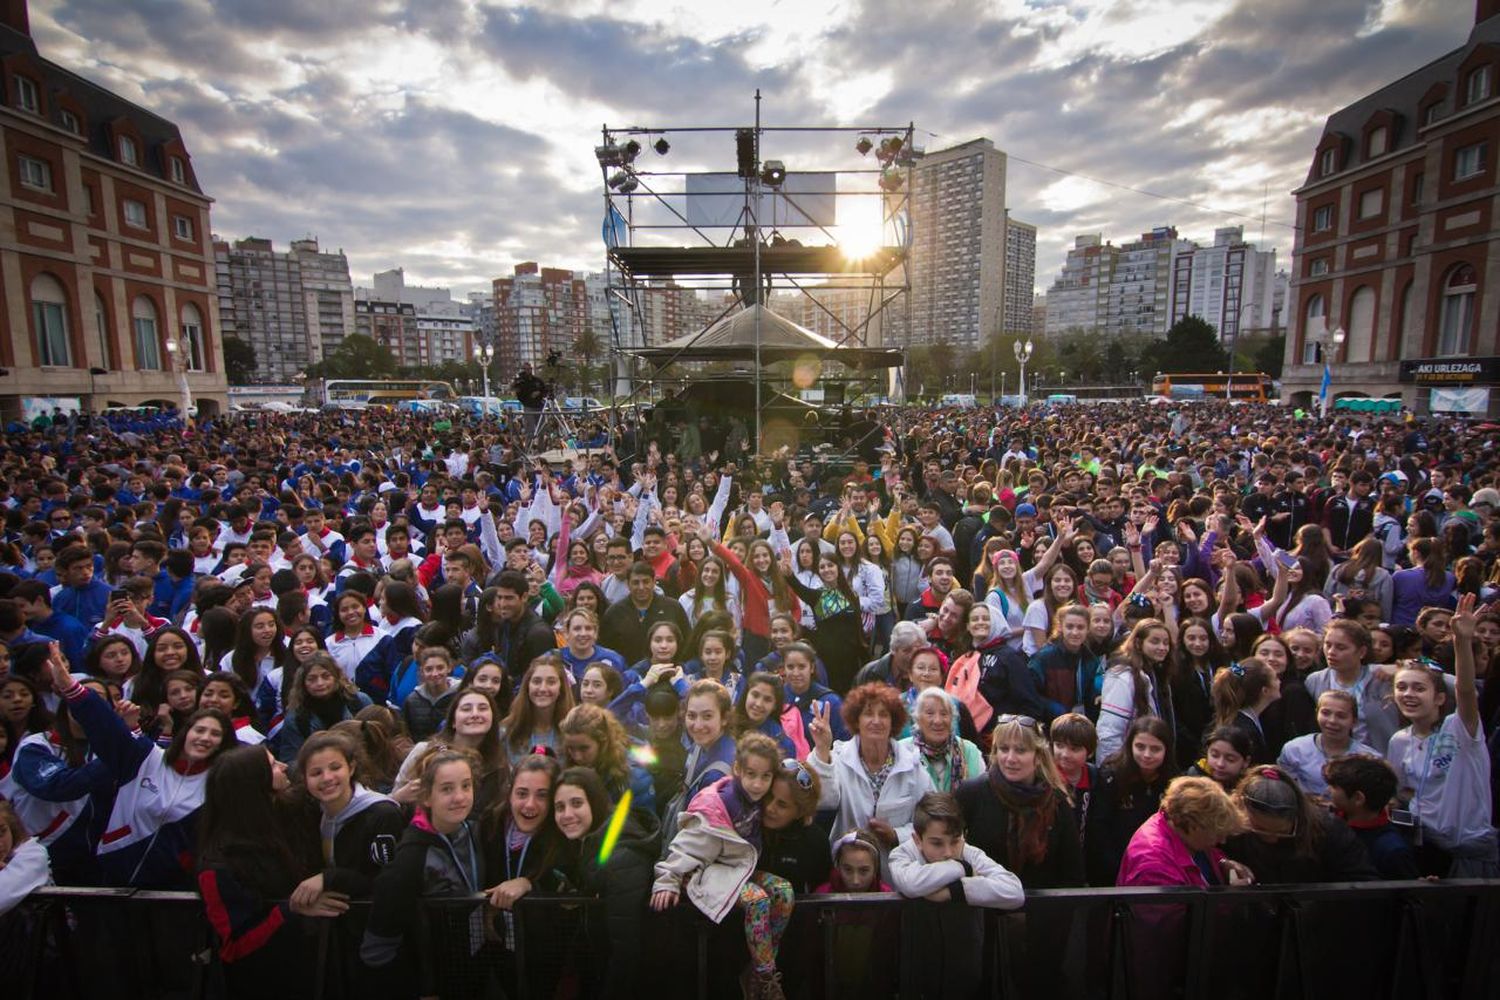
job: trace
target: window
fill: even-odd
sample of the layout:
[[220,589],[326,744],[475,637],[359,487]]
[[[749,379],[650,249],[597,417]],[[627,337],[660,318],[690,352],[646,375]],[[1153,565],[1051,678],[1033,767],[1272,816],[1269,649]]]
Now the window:
[[71,111],[65,109],[60,111],[59,117],[60,123],[64,129],[76,135],[81,135],[82,131],[81,123],[78,117]]
[[1442,105],[1440,101],[1435,101],[1423,108],[1422,115],[1422,124],[1424,127],[1432,125],[1442,117]]
[[183,306],[181,330],[187,353],[186,358],[187,371],[201,372],[206,370],[205,360],[206,356],[204,344],[201,315],[194,304],[188,303]]
[[86,185],[83,189],[86,214],[91,217],[97,213],[94,189]]
[[1466,264],[1457,267],[1451,272],[1444,286],[1440,312],[1437,352],[1438,356],[1451,356],[1466,353],[1470,347],[1470,334],[1474,321],[1474,305],[1477,286],[1477,275],[1472,267]]
[[1363,286],[1356,290],[1350,300],[1347,318],[1348,327],[1342,360],[1346,362],[1363,362],[1371,360],[1375,319],[1376,294],[1369,286]]
[[95,296],[95,310],[96,332],[99,339],[101,364],[106,368],[110,368],[112,364],[113,353],[111,349],[111,343],[112,339],[108,322],[108,317],[103,298],[96,291]]
[[1465,104],[1470,105],[1488,98],[1490,94],[1490,78],[1491,70],[1489,66],[1481,66],[1470,73],[1467,78],[1465,88]]
[[144,296],[137,297],[132,306],[132,325],[137,365],[140,370],[161,370],[161,352],[156,309],[151,300]]
[[1313,260],[1310,265],[1309,272],[1309,276],[1319,276],[1326,275],[1329,270],[1328,258],[1321,257]]
[[1412,185],[1411,206],[1419,206],[1422,201],[1424,189],[1425,174],[1420,172],[1414,175]]
[[1487,142],[1479,142],[1458,149],[1455,154],[1454,167],[1454,181],[1460,181],[1481,174],[1485,169],[1485,161],[1487,153]]
[[1337,151],[1333,148],[1329,148],[1322,151],[1319,158],[1319,176],[1329,176],[1335,172],[1337,163]]
[[36,276],[31,285],[32,313],[38,364],[42,366],[67,366],[71,364],[66,313],[66,296],[63,288],[57,280],[44,274]]
[[135,199],[126,199],[123,203],[123,213],[126,224],[136,228],[148,228],[147,216],[145,204]]
[[1383,205],[1383,189],[1373,189],[1361,193],[1359,200],[1358,215],[1359,219],[1370,219],[1380,215]]
[[1334,218],[1334,208],[1331,204],[1318,207],[1314,211],[1312,228],[1314,232],[1322,232],[1332,229]]
[[43,160],[21,154],[19,158],[19,168],[20,182],[23,186],[36,190],[48,192],[52,192],[52,180],[50,164]]
[[39,94],[36,83],[27,77],[17,76],[16,83],[17,105],[23,110],[35,114],[39,112],[40,108]]
[[174,235],[179,239],[191,241],[194,237],[194,229],[192,220],[185,216],[173,216],[173,227]]
[[1324,298],[1320,295],[1314,294],[1308,300],[1305,312],[1305,319],[1303,331],[1303,364],[1316,364],[1322,361],[1321,339],[1326,331]]
[[1384,154],[1388,146],[1388,129],[1384,126],[1379,126],[1370,131],[1367,143],[1367,158],[1374,158]]
[[170,168],[171,178],[173,182],[181,185],[186,185],[185,168],[182,159],[174,156],[170,158]]
[[119,141],[119,155],[121,162],[131,166],[139,166],[139,156],[137,144],[131,136],[120,136]]

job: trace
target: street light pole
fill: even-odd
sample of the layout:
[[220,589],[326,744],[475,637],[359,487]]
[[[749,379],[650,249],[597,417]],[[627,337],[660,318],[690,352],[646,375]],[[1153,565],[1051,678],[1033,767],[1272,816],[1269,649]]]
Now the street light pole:
[[184,427],[188,426],[192,404],[190,387],[187,377],[187,350],[178,337],[169,336],[166,341],[166,347],[178,378],[181,401],[180,405]]
[[1026,365],[1033,353],[1035,343],[1028,337],[1025,341],[1018,341],[1013,344],[1013,350],[1020,367],[1020,405],[1024,409],[1027,405]]
[[475,349],[475,357],[480,363],[482,375],[482,394],[481,415],[482,419],[488,419],[488,405],[490,396],[489,375],[489,367],[494,355],[494,347],[486,342],[481,342]]
[[[1346,338],[1346,331],[1340,325],[1326,335],[1333,348],[1331,357],[1325,357],[1325,366],[1329,373],[1329,383],[1327,395],[1323,398],[1322,415],[1325,419],[1334,402],[1333,398],[1332,375],[1333,365],[1338,362],[1342,346]],[[1327,343],[1324,350],[1327,351]]]

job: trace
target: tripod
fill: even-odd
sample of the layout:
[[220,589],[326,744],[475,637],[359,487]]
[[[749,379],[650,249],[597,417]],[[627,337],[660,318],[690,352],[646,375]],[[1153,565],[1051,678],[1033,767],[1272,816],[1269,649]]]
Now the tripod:
[[576,429],[562,410],[555,397],[548,397],[544,401],[540,412],[528,438],[528,449],[534,452],[538,450],[540,444],[546,440],[545,434],[549,426],[562,437],[565,447],[569,439],[575,439],[577,434]]

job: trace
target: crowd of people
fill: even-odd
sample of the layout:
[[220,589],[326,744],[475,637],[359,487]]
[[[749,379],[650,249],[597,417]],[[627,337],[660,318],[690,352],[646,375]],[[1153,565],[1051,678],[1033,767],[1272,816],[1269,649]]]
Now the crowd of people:
[[[1197,403],[1175,410],[1141,402],[1012,411],[889,409],[847,456],[810,448],[753,456],[711,448],[686,459],[657,425],[619,428],[614,445],[551,463],[527,452],[529,428],[500,421],[385,413],[260,414],[129,429],[88,420],[8,427],[0,464],[0,913],[48,883],[199,891],[231,996],[319,991],[328,996],[491,996],[524,982],[532,995],[636,996],[664,939],[701,918],[727,929],[745,997],[784,997],[778,954],[799,895],[895,891],[911,901],[901,940],[851,935],[834,963],[865,994],[904,984],[866,982],[876,954],[898,949],[909,992],[945,997],[969,995],[981,980],[982,908],[1019,908],[1027,890],[1084,886],[1208,886],[1498,875],[1493,785],[1500,727],[1500,426],[1458,419],[1324,419],[1276,406]],[[522,935],[570,942],[553,961],[521,961]],[[527,911],[528,894],[596,897],[589,906]],[[80,912],[75,933],[106,948],[110,929]]]

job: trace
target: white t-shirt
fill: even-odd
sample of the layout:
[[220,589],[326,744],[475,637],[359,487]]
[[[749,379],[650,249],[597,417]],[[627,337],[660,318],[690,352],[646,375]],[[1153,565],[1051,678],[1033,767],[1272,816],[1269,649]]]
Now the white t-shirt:
[[1409,726],[1392,735],[1386,758],[1396,772],[1401,796],[1411,796],[1409,808],[1421,825],[1424,836],[1431,837],[1434,845],[1447,850],[1493,837],[1491,814],[1490,760],[1482,731],[1471,736],[1456,712],[1446,717],[1438,729],[1425,739],[1417,739]]
[[[1293,777],[1305,792],[1315,795],[1327,795],[1328,787],[1323,775],[1323,766],[1330,758],[1323,747],[1323,738],[1319,732],[1300,736],[1287,742],[1280,753],[1277,763]],[[1380,757],[1380,753],[1372,747],[1353,739],[1348,749],[1338,757],[1359,754]]]
[[[1038,598],[1028,605],[1022,621],[1022,629],[1037,629],[1045,636],[1050,632],[1050,613],[1044,598]],[[1022,642],[1022,650],[1028,657],[1036,653],[1040,646],[1046,642],[1045,638],[1039,644],[1029,632],[1024,632]]]

